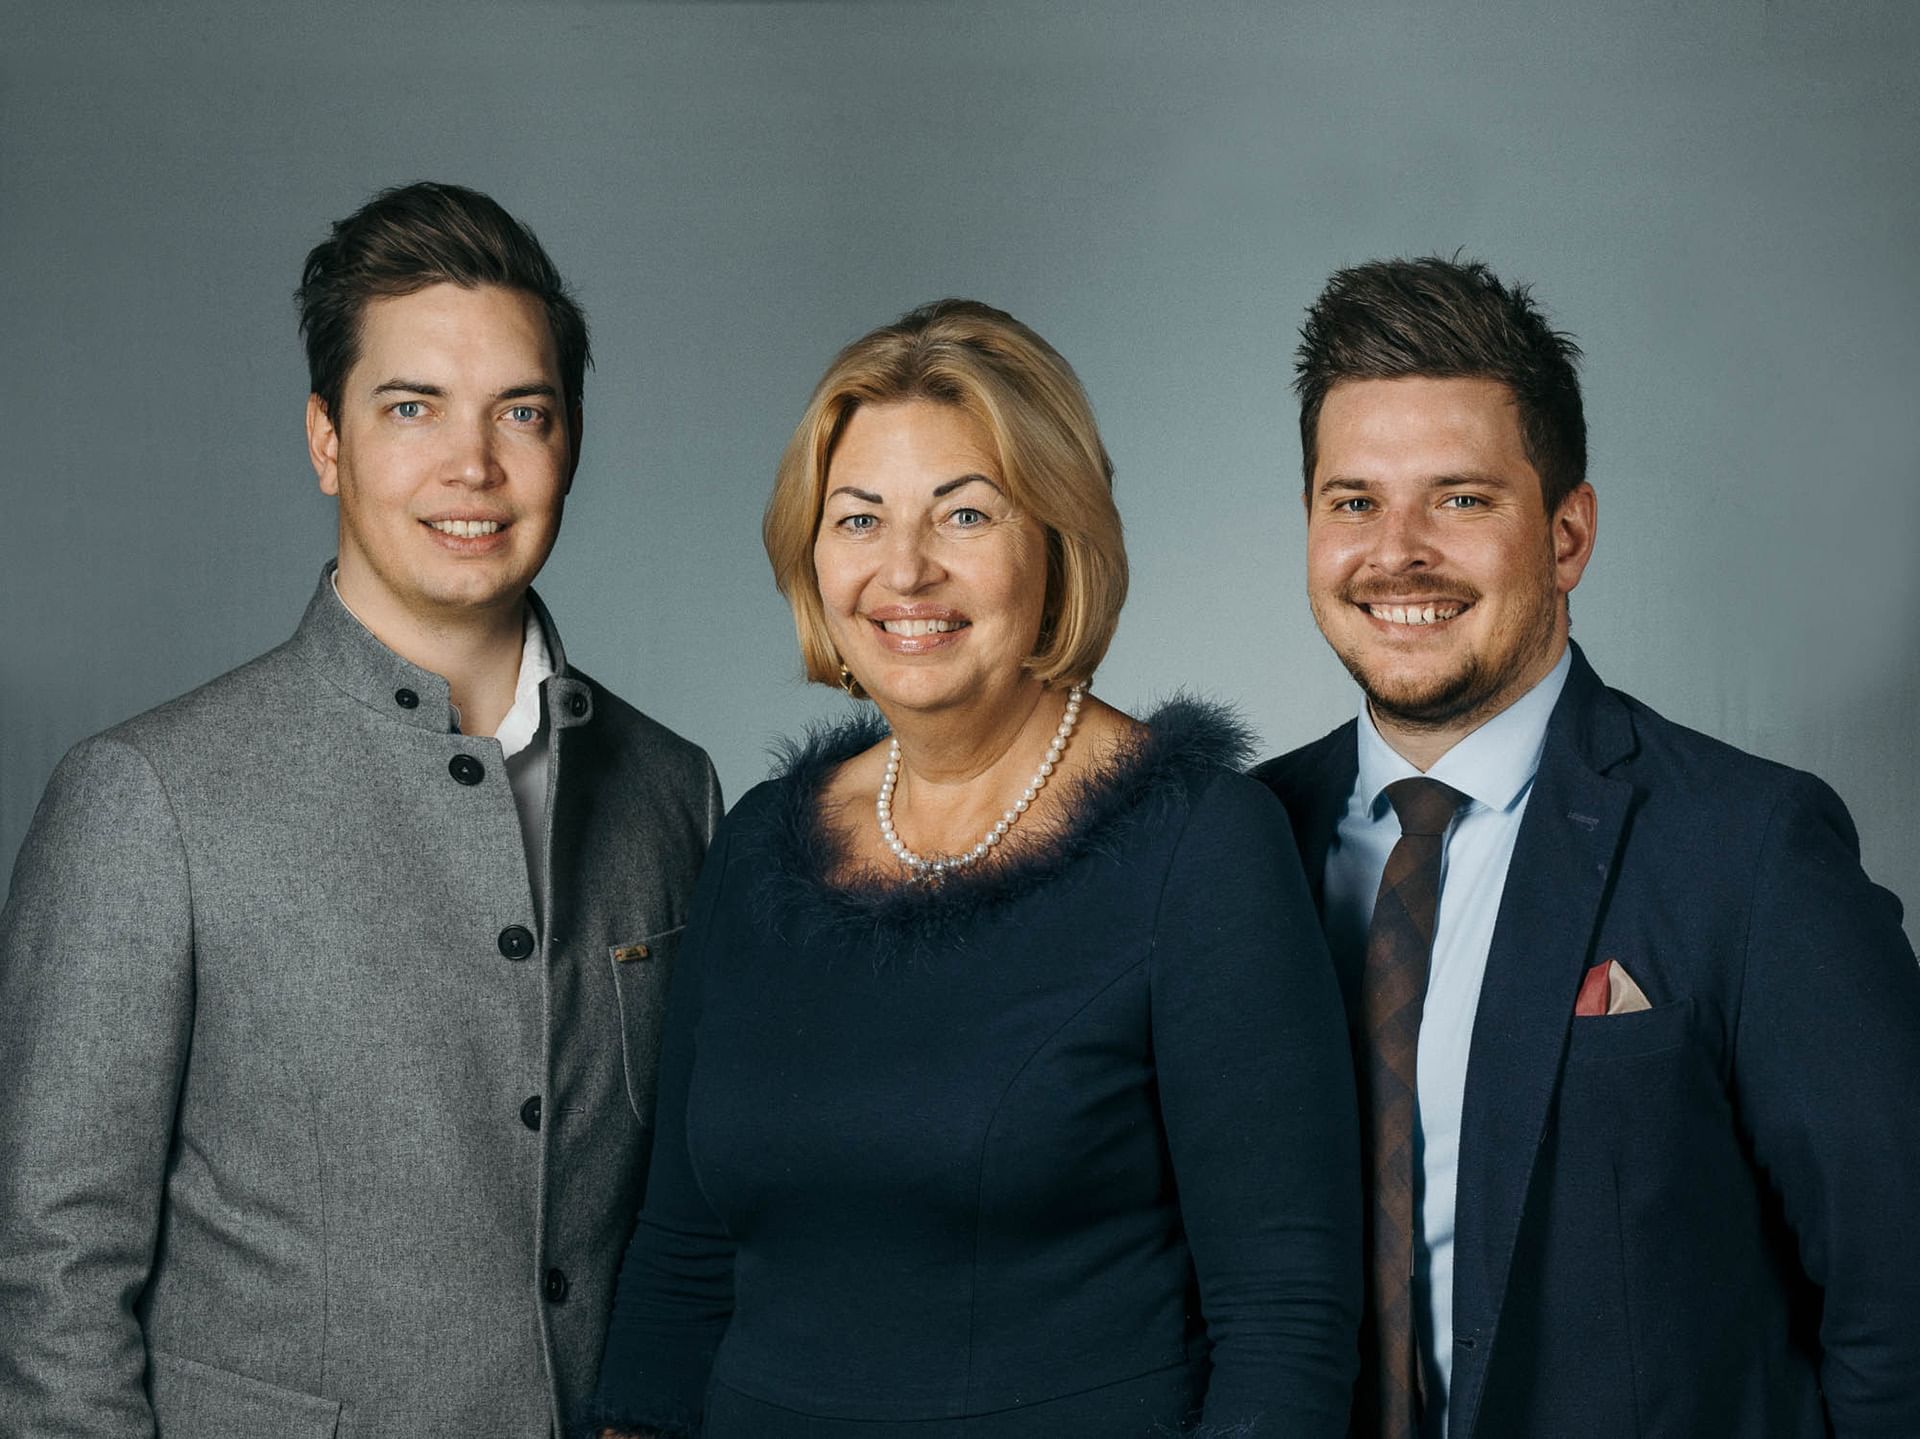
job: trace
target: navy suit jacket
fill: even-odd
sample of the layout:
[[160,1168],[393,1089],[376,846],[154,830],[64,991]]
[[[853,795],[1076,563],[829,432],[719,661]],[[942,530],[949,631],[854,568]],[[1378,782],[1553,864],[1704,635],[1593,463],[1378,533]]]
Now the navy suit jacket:
[[[1470,1044],[1458,1171],[1450,1438],[1672,1436],[1920,1436],[1920,976],[1895,897],[1866,879],[1847,809],[1823,782],[1681,727],[1601,683],[1576,646],[1506,879]],[[1355,722],[1254,771],[1287,805],[1315,893],[1358,767]],[[1631,1015],[1574,1017],[1575,996],[1588,966],[1619,960],[1652,1004]],[[1351,1017],[1359,974],[1341,973]]]

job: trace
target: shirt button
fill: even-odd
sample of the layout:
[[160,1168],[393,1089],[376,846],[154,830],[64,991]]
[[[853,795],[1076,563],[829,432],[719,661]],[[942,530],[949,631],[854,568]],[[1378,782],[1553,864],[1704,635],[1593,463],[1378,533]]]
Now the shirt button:
[[589,704],[587,696],[580,693],[575,693],[569,697],[567,704],[569,712],[576,717],[584,716],[588,712]]
[[463,785],[472,786],[480,784],[484,778],[485,770],[481,762],[470,755],[462,753],[456,755],[449,761],[448,770],[453,779]]
[[517,961],[527,959],[533,952],[536,945],[530,931],[520,925],[512,925],[502,930],[497,939],[497,947],[502,957]]
[[534,1095],[525,1101],[520,1110],[520,1118],[525,1127],[533,1131],[539,1131],[541,1121],[542,1101],[540,1095]]
[[563,1272],[556,1268],[551,1268],[546,1271],[543,1286],[543,1294],[548,1303],[557,1304],[564,1302],[569,1289],[569,1281]]
[[394,694],[394,700],[401,708],[410,710],[416,708],[419,702],[418,694],[410,688],[403,687],[396,690]]

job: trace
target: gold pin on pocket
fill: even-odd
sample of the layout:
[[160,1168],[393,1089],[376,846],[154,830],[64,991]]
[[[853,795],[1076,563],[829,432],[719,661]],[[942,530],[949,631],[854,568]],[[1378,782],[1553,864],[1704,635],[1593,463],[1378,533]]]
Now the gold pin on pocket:
[[617,946],[612,949],[612,957],[616,963],[625,964],[646,960],[652,954],[646,943],[636,943],[627,945]]

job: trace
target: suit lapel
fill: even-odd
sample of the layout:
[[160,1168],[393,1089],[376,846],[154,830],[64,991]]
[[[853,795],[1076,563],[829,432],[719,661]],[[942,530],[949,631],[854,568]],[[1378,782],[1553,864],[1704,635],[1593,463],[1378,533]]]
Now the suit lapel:
[[1506,879],[1472,1034],[1462,1118],[1456,1201],[1454,1331],[1473,1348],[1456,1347],[1448,1431],[1456,1438],[1472,1434],[1490,1350],[1494,1343],[1535,1162],[1558,1084],[1579,984],[1588,965],[1609,875],[1630,806],[1632,786],[1602,773],[1633,748],[1632,730],[1625,706],[1602,686],[1576,646],[1572,673],[1554,714]]
[[[1324,917],[1324,883],[1326,863],[1358,773],[1357,721],[1349,721],[1318,740],[1256,768],[1252,773],[1275,792],[1286,808],[1316,910]],[[1355,1014],[1362,956],[1335,957],[1336,972],[1350,1021]]]
[[1350,721],[1325,737],[1316,747],[1309,769],[1311,782],[1295,815],[1296,839],[1317,910],[1322,910],[1326,860],[1357,777],[1357,722]]

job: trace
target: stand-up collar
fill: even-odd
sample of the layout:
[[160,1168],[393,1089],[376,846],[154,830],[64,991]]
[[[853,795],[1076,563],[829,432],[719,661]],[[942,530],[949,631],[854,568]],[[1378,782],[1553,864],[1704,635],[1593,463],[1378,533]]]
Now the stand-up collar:
[[[336,561],[329,561],[322,569],[316,590],[290,643],[290,648],[331,682],[362,703],[412,727],[445,733],[452,727],[451,691],[445,679],[402,658],[379,640],[347,608],[333,586]],[[528,591],[527,601],[542,630],[556,676],[567,675],[565,653],[550,614],[534,592]]]

